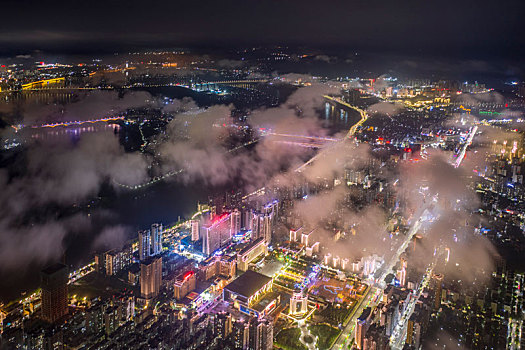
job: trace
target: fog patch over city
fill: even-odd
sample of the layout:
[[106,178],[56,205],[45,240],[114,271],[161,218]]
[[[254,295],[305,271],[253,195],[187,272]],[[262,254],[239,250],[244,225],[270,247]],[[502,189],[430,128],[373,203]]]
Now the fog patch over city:
[[[174,115],[173,119],[167,126],[166,135],[158,137],[154,151],[160,155],[163,172],[182,170],[174,179],[187,184],[199,182],[215,186],[236,183],[246,191],[252,191],[267,185],[283,187],[305,180],[313,185],[343,177],[345,168],[360,169],[372,159],[369,146],[354,144],[348,141],[332,143],[324,146],[316,160],[299,174],[294,170],[313,154],[312,150],[280,143],[272,134],[261,137],[250,152],[231,152],[226,140],[234,106],[216,105],[200,110],[192,99],[174,100],[167,104],[146,93],[127,93],[120,97],[115,92],[90,93],[81,100],[62,106],[50,106],[42,113],[35,113],[30,109],[23,109],[24,123],[43,122],[58,116],[59,120],[83,120],[98,116],[114,115],[132,108],[152,107]],[[65,205],[78,202],[95,195],[104,183],[134,185],[148,180],[149,157],[139,153],[125,153],[117,138],[103,134],[83,135],[77,145],[69,147],[51,142],[28,150],[25,176],[11,179],[6,173],[3,177],[6,189],[0,199],[4,203],[11,202],[10,206],[4,206],[4,217],[22,217],[35,208],[55,203]],[[472,212],[478,203],[475,194],[468,187],[472,163],[457,169],[450,165],[451,154],[440,152],[429,152],[428,160],[399,167],[399,174],[385,174],[391,182],[397,175],[400,180],[395,190],[398,197],[407,203],[407,210],[413,212],[427,201],[438,200],[431,211],[436,220],[425,227],[424,254],[427,264],[435,247],[441,245],[451,247],[451,261],[458,261],[461,274],[490,267],[491,246],[481,237],[473,238],[471,227],[465,229],[466,221],[475,222]],[[307,225],[318,230],[322,247],[333,254],[353,259],[374,253],[387,257],[392,248],[385,243],[388,234],[384,223],[387,214],[381,206],[374,204],[360,208],[350,207],[340,211],[340,203],[353,192],[343,184],[296,202],[294,212]],[[248,113],[247,122],[254,131],[313,136],[327,136],[329,131],[318,117],[318,112],[324,101],[323,95],[337,93],[341,85],[337,82],[322,84],[308,75],[287,75],[284,81],[308,83],[290,95],[286,102],[277,107],[256,109]],[[41,244],[39,249],[27,256],[29,260],[45,261],[58,257],[69,231],[59,220],[41,223],[43,233],[53,228],[55,233],[48,236],[54,244]],[[94,247],[119,247],[127,233],[126,228],[118,226],[105,228],[94,242]],[[334,242],[334,229],[327,230],[325,224],[330,215],[338,210],[349,231],[343,241]],[[17,246],[25,247],[29,241],[38,241],[41,236],[30,226],[20,228],[17,221]],[[400,112],[398,106],[387,103],[379,103],[368,108],[370,112],[390,115]],[[11,236],[15,222],[3,220],[5,237]],[[469,263],[473,254],[479,258],[476,264]],[[17,248],[9,246],[10,254]],[[463,249],[462,245],[467,245],[471,249]]]

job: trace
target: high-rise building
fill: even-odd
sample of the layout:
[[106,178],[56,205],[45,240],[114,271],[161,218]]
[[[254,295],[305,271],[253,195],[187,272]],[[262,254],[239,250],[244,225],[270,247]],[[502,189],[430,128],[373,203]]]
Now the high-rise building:
[[245,230],[252,230],[253,220],[253,210],[248,208],[244,208],[242,212],[242,226],[241,228]]
[[118,307],[114,306],[110,306],[105,310],[104,315],[104,326],[105,334],[108,336],[116,331],[120,324],[120,316]]
[[194,271],[188,271],[182,275],[178,276],[174,283],[174,295],[175,299],[179,300],[185,297],[186,295],[194,290],[196,286],[196,277]]
[[434,298],[435,296],[434,303],[434,309],[437,310],[440,308],[441,304],[442,290],[442,286],[444,278],[444,274],[434,274],[432,277],[434,285],[434,292],[435,290]]
[[131,245],[127,245],[121,250],[113,250],[109,251],[104,254],[105,270],[106,275],[114,275],[131,264],[133,261],[133,253]]
[[162,237],[163,228],[162,224],[157,223],[153,223],[151,227],[151,231],[152,241],[151,240],[152,248],[151,246],[152,255],[158,255],[158,254],[162,253],[162,243],[163,235]]
[[218,249],[227,245],[230,241],[232,237],[231,234],[230,219],[229,221],[230,214],[226,213],[213,219],[209,225],[202,227],[203,247],[203,254],[210,255]]
[[238,209],[234,209],[231,214],[230,217],[231,224],[230,227],[230,234],[232,237],[241,231],[241,213]]
[[269,350],[273,349],[273,324],[270,320],[259,318],[259,319],[253,317],[250,321],[249,348],[256,350]]
[[215,320],[214,321],[214,333],[215,337],[225,340],[229,336],[232,331],[232,316],[230,313],[222,312],[214,315]]
[[232,337],[233,344],[236,349],[248,349],[249,343],[249,323],[238,320],[233,323],[232,330],[231,339]]
[[225,207],[231,209],[238,207],[242,204],[242,200],[243,194],[241,190],[239,189],[233,189],[235,190],[228,191],[226,192],[225,199]]
[[201,262],[200,272],[205,280],[209,280],[209,279],[218,275],[221,275],[227,278],[231,278],[235,276],[236,272],[236,260],[235,256],[231,256],[227,255],[219,256],[214,255],[209,257],[205,260]]
[[411,345],[413,344],[416,349],[420,348],[419,344],[420,345],[422,329],[421,324],[418,322],[416,313],[415,315],[414,313],[407,322],[407,334],[406,343]]
[[255,239],[264,238],[266,245],[271,243],[273,228],[277,218],[278,212],[278,206],[279,202],[277,200],[267,204],[259,211],[253,212],[252,225],[252,237]]
[[162,224],[156,224],[151,225],[151,230],[147,230],[139,231],[139,258],[141,261],[147,259],[148,257],[157,255],[162,253],[162,235],[163,229]]
[[59,263],[57,263],[48,267],[41,271],[41,282],[42,318],[45,320],[52,323],[64,316],[68,313],[68,281],[69,275],[67,266]]
[[307,233],[306,232],[301,234],[301,244],[303,244],[305,246],[309,246],[309,241],[311,234],[312,236],[313,231],[311,231]]
[[196,241],[200,239],[199,222],[198,220],[191,220],[191,240],[195,242]]
[[356,321],[356,332],[355,337],[356,345],[358,349],[363,349],[364,347],[364,342],[366,337],[366,333],[370,325],[371,309],[370,307],[365,308],[360,316]]
[[296,242],[301,238],[302,234],[303,227],[299,227],[298,229],[290,229],[290,242]]
[[265,214],[272,214],[272,224],[274,224],[278,216],[279,205],[279,201],[278,200],[274,200],[274,201],[268,203],[264,206],[263,210]]
[[147,259],[151,254],[150,255],[151,239],[151,234],[149,230],[142,230],[144,231],[139,231],[138,235],[139,237],[138,241],[139,245],[139,258],[141,261]]
[[271,213],[256,212],[253,216],[252,227],[252,238],[256,239],[263,238],[267,245],[271,242],[272,230],[272,224],[273,214]]
[[397,272],[397,279],[399,282],[400,286],[406,286],[407,266],[407,259],[402,257],[400,260],[400,268]]
[[150,257],[141,263],[140,285],[141,291],[141,296],[146,299],[150,299],[158,295],[161,286],[162,278],[162,257]]

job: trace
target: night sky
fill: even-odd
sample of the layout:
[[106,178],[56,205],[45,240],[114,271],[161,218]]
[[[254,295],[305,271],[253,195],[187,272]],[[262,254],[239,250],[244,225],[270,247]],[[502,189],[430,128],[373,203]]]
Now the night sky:
[[333,47],[414,53],[446,53],[452,55],[493,55],[503,58],[514,58],[524,56],[525,32],[521,18],[525,12],[525,2],[520,0],[436,1],[376,1],[372,0],[320,1],[290,1],[284,0],[260,1],[246,0],[224,1],[134,1],[27,1],[10,0],[2,2],[2,19],[0,23],[0,51],[18,51],[38,48],[93,51],[124,46],[153,47],[183,45],[215,46],[268,45],[304,45],[320,47]]

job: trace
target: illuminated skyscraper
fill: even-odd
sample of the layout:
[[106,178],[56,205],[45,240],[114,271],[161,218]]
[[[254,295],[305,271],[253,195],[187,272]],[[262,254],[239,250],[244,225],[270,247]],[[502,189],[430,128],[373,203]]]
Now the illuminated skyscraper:
[[192,241],[196,241],[199,240],[200,236],[199,231],[199,221],[197,220],[191,220],[191,237]]
[[202,227],[203,247],[203,254],[210,255],[219,248],[223,247],[229,243],[232,237],[231,232],[230,214],[224,214],[215,218],[209,225]]
[[156,224],[152,224],[151,229],[151,234],[152,238],[151,245],[152,243],[151,250],[152,254],[150,255],[157,255],[161,253],[162,251],[162,236],[163,228],[162,224],[154,223]]
[[151,236],[151,234],[149,230],[142,230],[144,231],[139,231],[139,237],[138,241],[139,247],[139,259],[142,261],[146,259],[150,256]]
[[139,231],[139,258],[141,261],[147,259],[148,257],[157,255],[162,253],[162,235],[163,229],[162,224],[154,224],[151,226],[151,230],[147,230]]
[[271,243],[273,229],[277,219],[279,202],[276,200],[265,205],[262,210],[258,213],[254,214],[253,228],[252,229],[253,231],[252,236],[256,238],[263,237],[267,245]]
[[256,212],[253,216],[252,225],[252,238],[254,239],[263,238],[268,245],[271,241],[273,225],[273,213]]
[[41,271],[41,282],[42,318],[49,322],[54,322],[56,321],[68,313],[68,270],[67,266],[59,263],[57,263]]
[[231,224],[230,229],[230,235],[233,236],[240,232],[241,230],[241,213],[238,209],[234,209],[231,214],[230,217]]
[[252,230],[253,220],[253,211],[254,210],[245,208],[242,212],[242,229],[247,230]]
[[146,299],[150,299],[158,295],[161,286],[162,278],[162,257],[150,257],[141,263],[140,285],[141,291],[141,296]]

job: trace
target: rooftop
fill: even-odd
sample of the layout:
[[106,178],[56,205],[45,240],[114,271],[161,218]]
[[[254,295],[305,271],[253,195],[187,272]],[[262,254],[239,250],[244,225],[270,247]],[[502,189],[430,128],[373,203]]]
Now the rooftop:
[[225,288],[234,293],[242,296],[249,297],[253,295],[265,285],[272,280],[271,278],[251,270],[248,270],[225,287]]
[[51,275],[67,267],[66,265],[60,263],[56,263],[52,265],[47,267],[44,269],[42,271],[43,274]]
[[251,242],[244,247],[239,253],[239,255],[243,255],[247,252],[253,248],[257,245],[264,241],[264,239],[265,238],[261,237],[257,239],[256,240]]
[[369,318],[369,317],[371,313],[371,309],[372,308],[368,307],[366,308],[365,308],[360,316],[359,315],[358,321],[364,321]]
[[262,312],[266,307],[280,296],[280,293],[276,292],[271,292],[267,294],[251,308],[259,312]]

